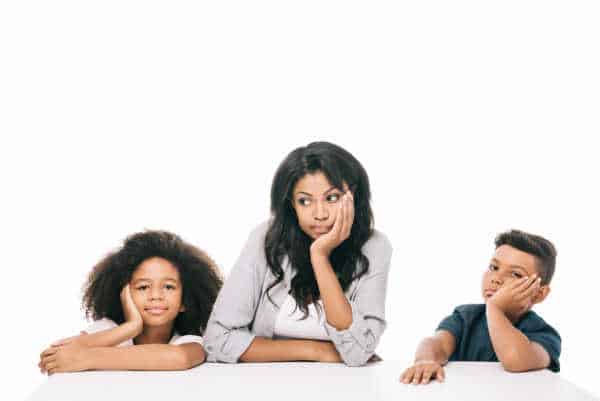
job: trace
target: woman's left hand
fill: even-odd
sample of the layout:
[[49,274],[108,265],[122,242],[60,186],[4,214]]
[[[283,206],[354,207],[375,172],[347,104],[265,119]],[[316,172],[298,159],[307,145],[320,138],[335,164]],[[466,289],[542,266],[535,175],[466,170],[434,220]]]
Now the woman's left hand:
[[60,346],[53,346],[43,351],[40,357],[39,367],[41,372],[51,374],[59,372],[73,372],[86,370],[88,369],[87,365],[88,359],[87,353],[89,349],[72,343],[71,344]]
[[342,197],[341,201],[338,208],[333,226],[331,230],[317,238],[310,247],[311,255],[320,255],[328,257],[332,251],[350,236],[352,226],[354,219],[354,200],[350,191],[347,191]]

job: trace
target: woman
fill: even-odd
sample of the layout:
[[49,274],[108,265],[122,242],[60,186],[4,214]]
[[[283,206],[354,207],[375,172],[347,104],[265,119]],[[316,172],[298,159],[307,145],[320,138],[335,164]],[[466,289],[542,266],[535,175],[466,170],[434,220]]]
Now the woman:
[[364,365],[372,356],[386,325],[384,309],[388,273],[391,255],[391,247],[386,237],[372,228],[373,219],[370,203],[370,191],[368,177],[363,167],[349,152],[332,143],[316,142],[292,151],[277,169],[271,189],[271,219],[253,231],[217,299],[206,330],[205,343],[209,361],[235,362],[304,361],[343,362],[350,366]]

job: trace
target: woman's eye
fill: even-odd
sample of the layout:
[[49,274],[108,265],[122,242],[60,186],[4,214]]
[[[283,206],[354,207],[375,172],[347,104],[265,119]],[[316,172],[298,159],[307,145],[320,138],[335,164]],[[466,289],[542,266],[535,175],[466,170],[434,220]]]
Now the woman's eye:
[[330,202],[336,202],[338,201],[340,197],[339,194],[332,194],[327,196],[327,201]]
[[306,198],[300,198],[299,200],[298,198],[298,203],[303,206],[306,206],[310,204],[310,200]]

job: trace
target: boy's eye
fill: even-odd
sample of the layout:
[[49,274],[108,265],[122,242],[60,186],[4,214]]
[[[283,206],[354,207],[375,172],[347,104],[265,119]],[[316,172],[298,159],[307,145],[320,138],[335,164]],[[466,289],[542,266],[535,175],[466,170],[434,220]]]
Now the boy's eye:
[[489,265],[489,270],[492,271],[497,271],[498,269],[498,267],[494,265],[490,264],[492,265]]
[[522,278],[524,276],[521,273],[517,272],[512,272],[512,276],[518,279]]

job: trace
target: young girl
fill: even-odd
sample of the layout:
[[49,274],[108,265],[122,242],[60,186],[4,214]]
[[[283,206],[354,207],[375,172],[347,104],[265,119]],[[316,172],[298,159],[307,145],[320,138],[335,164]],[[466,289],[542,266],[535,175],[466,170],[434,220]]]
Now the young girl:
[[132,370],[174,370],[187,369],[202,363],[205,359],[202,334],[222,283],[221,274],[212,260],[201,250],[184,242],[176,235],[162,231],[149,231],[135,234],[126,239],[122,248],[102,259],[92,270],[84,288],[83,305],[87,317],[92,317],[96,321],[78,336],[60,340],[41,353],[39,367],[43,373],[67,372],[97,369]]
[[372,357],[386,324],[384,313],[387,280],[392,248],[386,237],[372,228],[373,221],[368,177],[363,167],[350,153],[332,143],[316,142],[292,151],[277,169],[271,189],[271,219],[253,231],[216,302],[207,327],[205,338],[209,361],[235,362],[240,361],[308,361],[343,362],[351,366],[363,365]]

